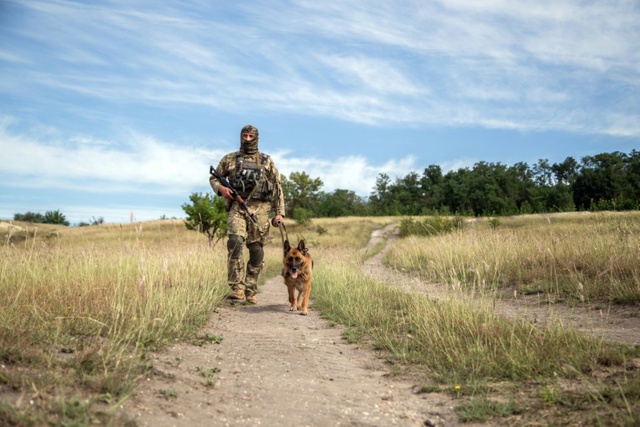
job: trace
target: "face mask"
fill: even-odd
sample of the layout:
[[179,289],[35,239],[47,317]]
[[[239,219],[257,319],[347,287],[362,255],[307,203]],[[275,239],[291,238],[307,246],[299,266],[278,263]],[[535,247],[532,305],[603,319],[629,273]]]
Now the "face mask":
[[[244,154],[254,154],[258,152],[258,146],[259,136],[258,129],[251,125],[247,125],[242,128],[240,137],[241,141],[241,148]],[[249,133],[255,135],[253,139],[248,141],[244,139],[242,135],[244,133]]]
[[254,154],[258,152],[258,138],[254,138],[253,140],[249,141],[247,141],[243,140],[241,146],[242,151],[246,154]]

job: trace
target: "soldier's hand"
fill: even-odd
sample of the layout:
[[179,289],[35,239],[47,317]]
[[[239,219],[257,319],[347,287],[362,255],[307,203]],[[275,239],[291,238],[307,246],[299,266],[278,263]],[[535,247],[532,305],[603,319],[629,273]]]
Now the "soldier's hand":
[[278,227],[283,221],[283,216],[281,215],[276,215],[272,220],[272,225]]
[[222,197],[228,201],[234,200],[230,189],[226,187],[222,186],[221,185],[218,189],[218,191]]

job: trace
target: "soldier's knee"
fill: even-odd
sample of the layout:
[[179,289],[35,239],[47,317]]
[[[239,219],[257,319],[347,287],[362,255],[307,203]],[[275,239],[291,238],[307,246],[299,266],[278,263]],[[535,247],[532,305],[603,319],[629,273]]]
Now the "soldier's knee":
[[249,263],[253,266],[257,267],[261,266],[263,261],[264,255],[263,245],[259,242],[255,242],[249,245],[248,244],[249,254]]
[[231,234],[228,240],[227,245],[229,256],[232,258],[240,258],[243,249],[244,237],[235,234]]

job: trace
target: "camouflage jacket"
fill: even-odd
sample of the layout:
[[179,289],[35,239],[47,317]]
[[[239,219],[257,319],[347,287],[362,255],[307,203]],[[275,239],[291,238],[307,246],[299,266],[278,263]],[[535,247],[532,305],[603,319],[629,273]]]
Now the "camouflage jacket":
[[[268,201],[271,205],[271,208],[275,215],[280,215],[285,216],[285,211],[284,200],[280,176],[278,171],[271,157],[263,154],[259,152],[253,155],[245,154],[239,151],[226,154],[219,163],[216,169],[221,176],[226,177],[233,183],[233,178],[238,174],[238,158],[242,158],[245,164],[251,164],[260,161],[265,178],[268,182],[271,193]],[[212,174],[209,181],[214,193],[219,195],[218,190],[221,184]],[[254,203],[264,203],[266,202],[252,197],[245,202],[250,205]],[[240,193],[239,188],[235,189]],[[264,158],[264,164],[261,163]]]

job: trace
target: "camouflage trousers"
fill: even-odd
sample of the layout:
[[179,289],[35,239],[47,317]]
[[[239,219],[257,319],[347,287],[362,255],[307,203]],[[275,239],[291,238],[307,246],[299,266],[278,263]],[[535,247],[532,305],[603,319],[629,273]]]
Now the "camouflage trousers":
[[[228,284],[233,290],[244,289],[246,295],[255,295],[258,290],[258,280],[263,267],[263,247],[266,242],[269,233],[270,225],[269,215],[271,207],[269,202],[250,200],[247,204],[251,213],[256,217],[257,223],[253,222],[247,213],[236,203],[232,205],[228,217],[228,233],[229,237],[228,252]],[[243,245],[249,249],[249,259],[245,269]]]

